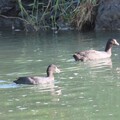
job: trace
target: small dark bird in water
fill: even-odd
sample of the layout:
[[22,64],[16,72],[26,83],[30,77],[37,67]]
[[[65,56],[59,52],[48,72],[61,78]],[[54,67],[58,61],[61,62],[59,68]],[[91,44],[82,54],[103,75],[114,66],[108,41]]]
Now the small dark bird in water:
[[56,73],[59,73],[61,71],[55,66],[57,65],[52,64],[50,65],[49,65],[46,71],[47,72],[47,76],[45,77],[36,76],[30,77],[19,77],[17,80],[13,81],[17,84],[34,84],[32,85],[43,84],[48,83],[54,81],[54,75],[52,74]]
[[75,60],[76,61],[80,61],[78,60],[82,61],[93,60],[97,60],[111,57],[112,53],[112,46],[115,45],[119,45],[119,44],[116,39],[109,39],[107,42],[105,49],[105,51],[100,51],[92,50],[88,50],[84,51],[76,52],[73,56]]

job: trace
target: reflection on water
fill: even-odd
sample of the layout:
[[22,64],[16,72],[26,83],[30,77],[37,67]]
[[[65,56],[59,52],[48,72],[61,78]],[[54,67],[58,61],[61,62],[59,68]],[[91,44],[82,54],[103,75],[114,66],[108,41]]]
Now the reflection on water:
[[105,58],[107,59],[102,59],[93,61],[89,61],[84,64],[86,64],[90,67],[92,67],[93,69],[96,68],[94,69],[99,68],[107,67],[112,68],[112,62],[111,58]]
[[1,83],[0,88],[17,88],[18,86],[19,85],[11,84],[2,84]]
[[48,83],[36,85],[32,85],[26,89],[29,89],[34,90],[36,92],[48,92],[48,90],[51,94],[52,95],[56,95],[54,94],[59,95],[63,94],[62,93],[61,88],[58,86],[54,84],[56,83],[52,82],[50,83]]
[[[0,73],[0,112],[0,119],[5,120],[9,118],[9,120],[27,120],[25,119],[34,120],[81,120],[120,120],[119,110],[120,112],[120,95],[119,97],[120,89],[120,56],[119,47],[113,47],[111,59],[107,59],[95,61],[84,62],[75,62],[73,58],[72,59],[72,54],[76,51],[90,49],[103,50],[105,46],[106,40],[113,37],[120,38],[119,32],[115,32],[109,33],[105,32],[97,33],[93,32],[89,33],[78,33],[73,31],[69,32],[59,32],[58,34],[54,35],[51,33],[28,34],[20,33],[22,32],[12,34],[8,31],[7,33],[3,32],[0,33],[0,64],[1,68]],[[12,82],[17,78],[21,76],[46,76],[46,67],[52,63],[60,66],[62,72],[55,75],[55,82],[49,84],[35,85],[36,86],[28,85],[17,85]]]
[[4,80],[0,80],[0,83],[6,82]]

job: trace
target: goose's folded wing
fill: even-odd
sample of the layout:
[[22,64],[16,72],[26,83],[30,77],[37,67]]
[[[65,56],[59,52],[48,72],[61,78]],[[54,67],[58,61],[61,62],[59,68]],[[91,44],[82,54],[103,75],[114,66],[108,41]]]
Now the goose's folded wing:
[[93,50],[95,51],[92,50],[91,52],[87,52],[85,56],[91,60],[100,59],[107,58],[111,56],[106,52],[102,51],[97,51]]

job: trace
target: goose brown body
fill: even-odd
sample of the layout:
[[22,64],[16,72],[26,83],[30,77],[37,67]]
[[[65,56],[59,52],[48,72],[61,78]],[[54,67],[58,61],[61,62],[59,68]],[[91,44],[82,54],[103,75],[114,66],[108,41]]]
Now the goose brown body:
[[73,55],[73,56],[76,61],[80,61],[78,60],[82,61],[93,60],[97,60],[111,57],[112,53],[112,46],[115,45],[119,45],[119,44],[116,39],[109,39],[106,45],[105,50],[105,51],[90,50],[83,51],[77,52]]
[[49,65],[46,71],[47,72],[47,76],[45,77],[36,76],[30,77],[19,77],[17,80],[13,81],[17,84],[34,84],[32,85],[41,84],[48,83],[54,81],[54,73],[59,73],[60,71],[54,64],[50,64],[52,65]]

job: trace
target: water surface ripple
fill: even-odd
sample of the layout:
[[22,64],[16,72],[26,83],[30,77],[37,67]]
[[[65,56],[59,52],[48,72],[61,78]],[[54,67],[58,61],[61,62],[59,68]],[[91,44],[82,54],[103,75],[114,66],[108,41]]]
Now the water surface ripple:
[[[75,62],[73,58],[72,59],[72,54],[76,51],[89,49],[104,50],[105,45],[108,38],[115,37],[120,44],[120,36],[119,32],[103,32],[99,33],[95,32],[83,33],[78,33],[73,31],[67,32],[60,32],[56,35],[48,32],[46,34],[45,32],[36,34],[27,34],[20,32],[10,33],[12,32],[1,32],[0,37],[0,64],[1,68],[0,73],[0,112],[0,119],[3,120],[27,120],[25,119],[34,120],[120,120],[120,113],[119,115],[120,108],[120,69],[120,47],[113,47],[112,56],[111,58],[102,60],[95,61],[81,62]],[[37,75],[46,76],[46,70],[47,66],[52,63],[57,65],[61,70],[61,74],[55,74],[55,82],[49,84],[37,85],[34,86],[30,85],[17,85],[13,82],[17,77],[22,76],[32,76]]]

